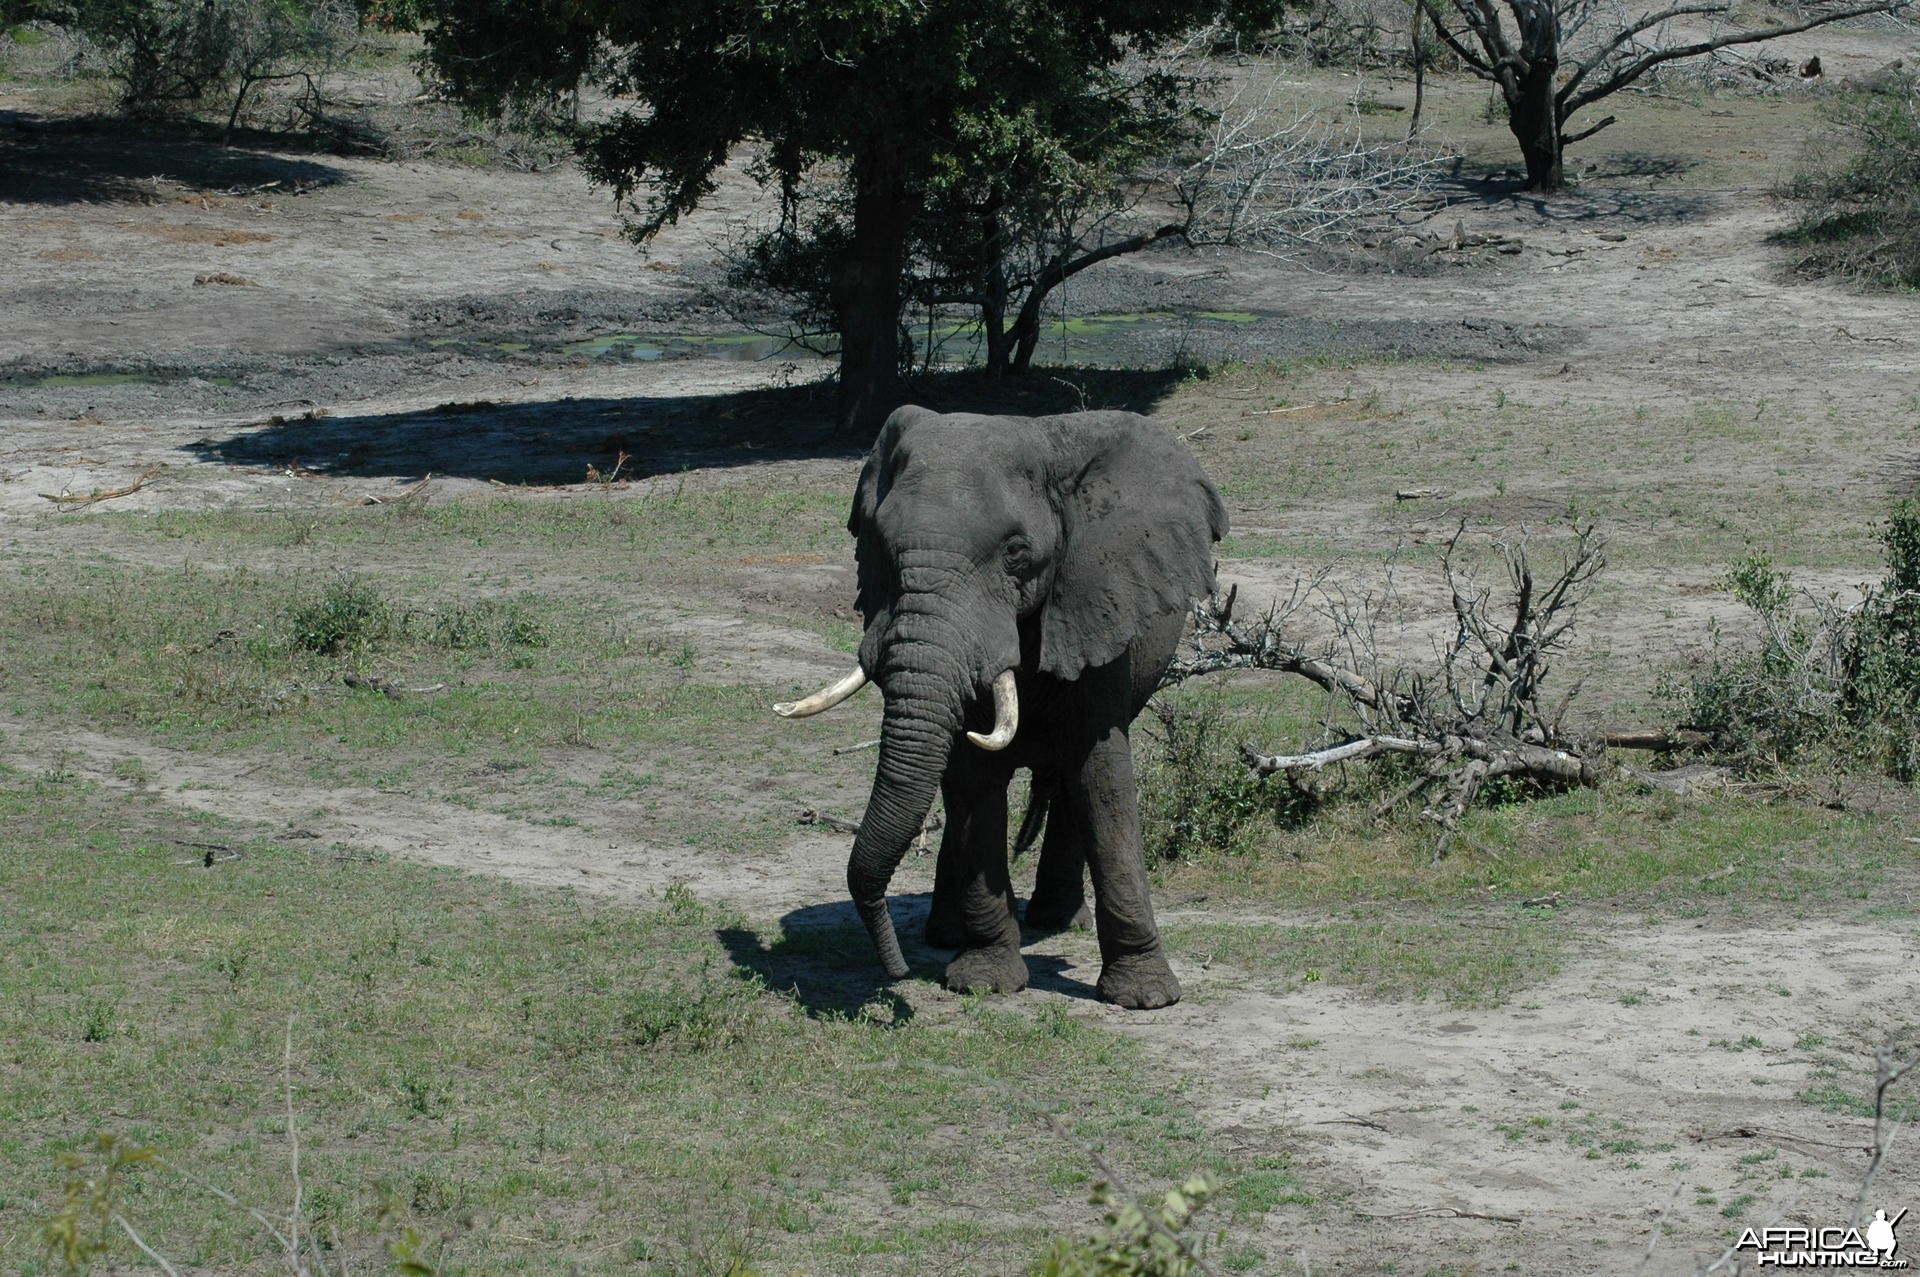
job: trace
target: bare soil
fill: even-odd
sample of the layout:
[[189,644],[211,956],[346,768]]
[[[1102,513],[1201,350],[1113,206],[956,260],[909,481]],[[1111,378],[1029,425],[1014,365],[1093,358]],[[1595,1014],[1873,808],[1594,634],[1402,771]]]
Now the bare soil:
[[[590,358],[561,348],[606,332],[736,330],[716,243],[763,198],[737,169],[709,209],[639,254],[620,238],[607,198],[570,170],[536,176],[130,137],[40,116],[29,97],[0,94],[0,545],[25,560],[148,554],[101,513],[223,508],[300,511],[395,495],[430,475],[429,501],[523,483],[566,484],[628,452],[638,502],[670,483],[848,485],[858,448],[827,436],[818,405],[771,430],[766,411],[785,412],[827,366],[799,356],[756,362]],[[1411,272],[1163,253],[1114,266],[1070,301],[1089,310],[1248,309],[1263,323],[1143,337],[1202,357],[1314,359],[1288,383],[1288,400],[1339,406],[1290,418],[1230,375],[1163,397],[1210,467],[1250,478],[1234,501],[1236,531],[1306,548],[1222,563],[1259,600],[1331,550],[1351,576],[1469,515],[1537,526],[1581,496],[1613,503],[1620,566],[1587,640],[1594,667],[1646,675],[1732,611],[1709,587],[1743,537],[1772,528],[1807,557],[1801,581],[1840,589],[1872,576],[1871,515],[1913,488],[1920,420],[1920,310],[1913,300],[1788,279],[1768,238],[1786,222],[1766,191],[1808,135],[1805,102],[1719,96],[1698,107],[1651,98],[1582,152],[1594,165],[1575,194],[1538,201],[1474,162],[1443,188],[1448,202],[1407,232],[1520,246],[1439,254]],[[1276,1206],[1258,1230],[1272,1272],[1691,1272],[1733,1243],[1742,1222],[1838,1223],[1851,1216],[1871,1124],[1795,1098],[1836,1059],[1857,1096],[1865,1052],[1920,1028],[1920,930],[1910,878],[1841,918],[1759,910],[1704,922],[1573,911],[1577,958],[1508,1007],[1474,1011],[1373,999],[1316,982],[1281,991],[1219,965],[1183,966],[1187,1001],[1160,1013],[1124,1014],[1087,998],[1097,957],[1086,935],[1037,945],[1035,991],[1148,1043],[1226,1140],[1249,1149],[1289,1147],[1317,1206]],[[542,826],[384,790],[255,781],[249,758],[216,757],[1,717],[0,757],[15,765],[69,767],[122,786],[128,757],[164,801],[479,872],[644,900],[676,882],[769,923],[840,900],[844,837],[797,829],[774,858],[744,859],[636,833],[614,801],[590,799],[584,828]],[[846,661],[814,633],[756,623],[757,598],[844,615],[851,547],[834,559],[696,569],[649,604],[670,632],[700,636],[703,668],[794,688],[825,681]],[[1837,77],[1917,52],[1909,39],[1801,40]],[[1251,478],[1348,460],[1379,480],[1267,491]],[[1439,89],[1470,156],[1499,154],[1499,130],[1471,128],[1478,87]],[[1871,1205],[1920,1206],[1920,1165],[1903,1148],[1881,1175]],[[1659,506],[1722,502],[1728,537],[1688,542]],[[1503,429],[1517,440],[1494,480],[1461,459]],[[1428,511],[1392,499],[1443,471],[1455,504]],[[146,476],[138,492],[58,514],[45,496],[117,489]],[[1635,430],[1646,419],[1677,435],[1705,407],[1726,418],[1679,442]],[[908,863],[895,888],[911,902],[930,887],[931,861]],[[1406,634],[1424,635],[1442,601],[1413,594]],[[838,768],[830,798],[858,803],[858,757]],[[1387,462],[1357,455],[1375,437],[1404,445]]]

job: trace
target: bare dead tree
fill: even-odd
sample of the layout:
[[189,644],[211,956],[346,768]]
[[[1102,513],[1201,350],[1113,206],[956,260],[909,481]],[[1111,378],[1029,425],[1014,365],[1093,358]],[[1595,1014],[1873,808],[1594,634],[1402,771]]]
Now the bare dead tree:
[[[1421,815],[1449,834],[1491,781],[1503,778],[1547,789],[1593,786],[1609,775],[1604,739],[1575,739],[1565,727],[1566,710],[1580,690],[1577,682],[1555,700],[1546,689],[1551,668],[1573,636],[1579,607],[1604,564],[1604,539],[1591,527],[1578,530],[1568,556],[1549,580],[1536,579],[1524,540],[1500,544],[1511,601],[1496,607],[1492,589],[1475,582],[1462,557],[1463,525],[1446,544],[1441,563],[1451,595],[1455,631],[1430,671],[1415,672],[1382,660],[1374,631],[1392,596],[1392,584],[1357,599],[1328,585],[1325,575],[1302,583],[1250,625],[1233,620],[1234,591],[1195,607],[1196,652],[1175,662],[1165,684],[1224,669],[1263,669],[1303,676],[1330,693],[1349,724],[1343,739],[1297,753],[1281,755],[1242,745],[1244,763],[1257,775],[1316,771],[1332,765],[1394,755],[1422,760],[1414,779],[1375,808],[1375,818],[1417,798],[1427,798]],[[1312,601],[1332,623],[1334,637],[1311,649],[1283,633],[1288,618]]]
[[1569,129],[1574,114],[1631,85],[1659,66],[1732,46],[1757,43],[1863,15],[1908,12],[1911,0],[1876,0],[1809,11],[1803,19],[1766,26],[1722,28],[1733,8],[1732,0],[1687,0],[1634,13],[1612,0],[1418,0],[1438,35],[1471,73],[1496,85],[1504,101],[1510,126],[1524,156],[1528,189],[1549,193],[1564,188],[1563,149],[1617,122],[1611,114],[1582,129]]
[[1436,151],[1406,142],[1368,142],[1356,118],[1335,117],[1283,101],[1275,84],[1256,96],[1238,92],[1220,106],[1195,152],[1160,176],[1180,209],[1180,236],[1193,247],[1223,246],[1275,256],[1292,256],[1310,247],[1345,240],[1364,227],[1379,224],[1425,199],[1427,185],[1443,158]]

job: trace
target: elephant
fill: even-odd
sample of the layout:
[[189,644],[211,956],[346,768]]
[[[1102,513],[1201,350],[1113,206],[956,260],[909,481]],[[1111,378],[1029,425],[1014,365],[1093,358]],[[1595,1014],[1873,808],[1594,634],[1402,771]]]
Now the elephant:
[[958,949],[943,982],[952,991],[1016,992],[1028,984],[1007,850],[1009,781],[1019,767],[1032,771],[1034,799],[1021,832],[1029,840],[1044,819],[1046,833],[1027,914],[1029,925],[1061,927],[1085,917],[1084,868],[1091,871],[1102,997],[1128,1009],[1166,1006],[1181,995],[1151,911],[1128,731],[1177,649],[1190,601],[1214,591],[1213,546],[1229,529],[1222,499],[1190,453],[1160,423],[1126,411],[1096,411],[1030,418],[935,412],[908,405],[890,414],[862,466],[847,527],[856,539],[857,605],[865,626],[855,671],[813,696],[773,707],[785,718],[818,714],[876,682],[884,695],[882,735],[869,801],[848,859],[847,886],[889,978],[908,974],[885,898],[892,875],[940,792],[947,811],[927,932],[930,944]]

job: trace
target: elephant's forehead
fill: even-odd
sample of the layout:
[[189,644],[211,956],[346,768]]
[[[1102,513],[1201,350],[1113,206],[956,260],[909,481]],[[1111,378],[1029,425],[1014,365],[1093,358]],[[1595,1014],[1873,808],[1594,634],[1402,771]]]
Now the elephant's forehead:
[[965,420],[928,422],[901,443],[894,456],[892,483],[894,491],[913,491],[916,500],[936,499],[944,494],[976,501],[1010,501],[1027,490],[1041,469],[1036,450],[986,423]]

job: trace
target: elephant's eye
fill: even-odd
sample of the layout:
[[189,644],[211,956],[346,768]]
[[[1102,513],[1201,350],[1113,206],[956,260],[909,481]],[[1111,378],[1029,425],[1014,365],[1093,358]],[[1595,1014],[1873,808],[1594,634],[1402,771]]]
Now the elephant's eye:
[[1032,547],[1025,535],[1015,534],[1007,543],[1004,553],[1004,558],[1008,571],[1016,575],[1026,576],[1032,569]]

